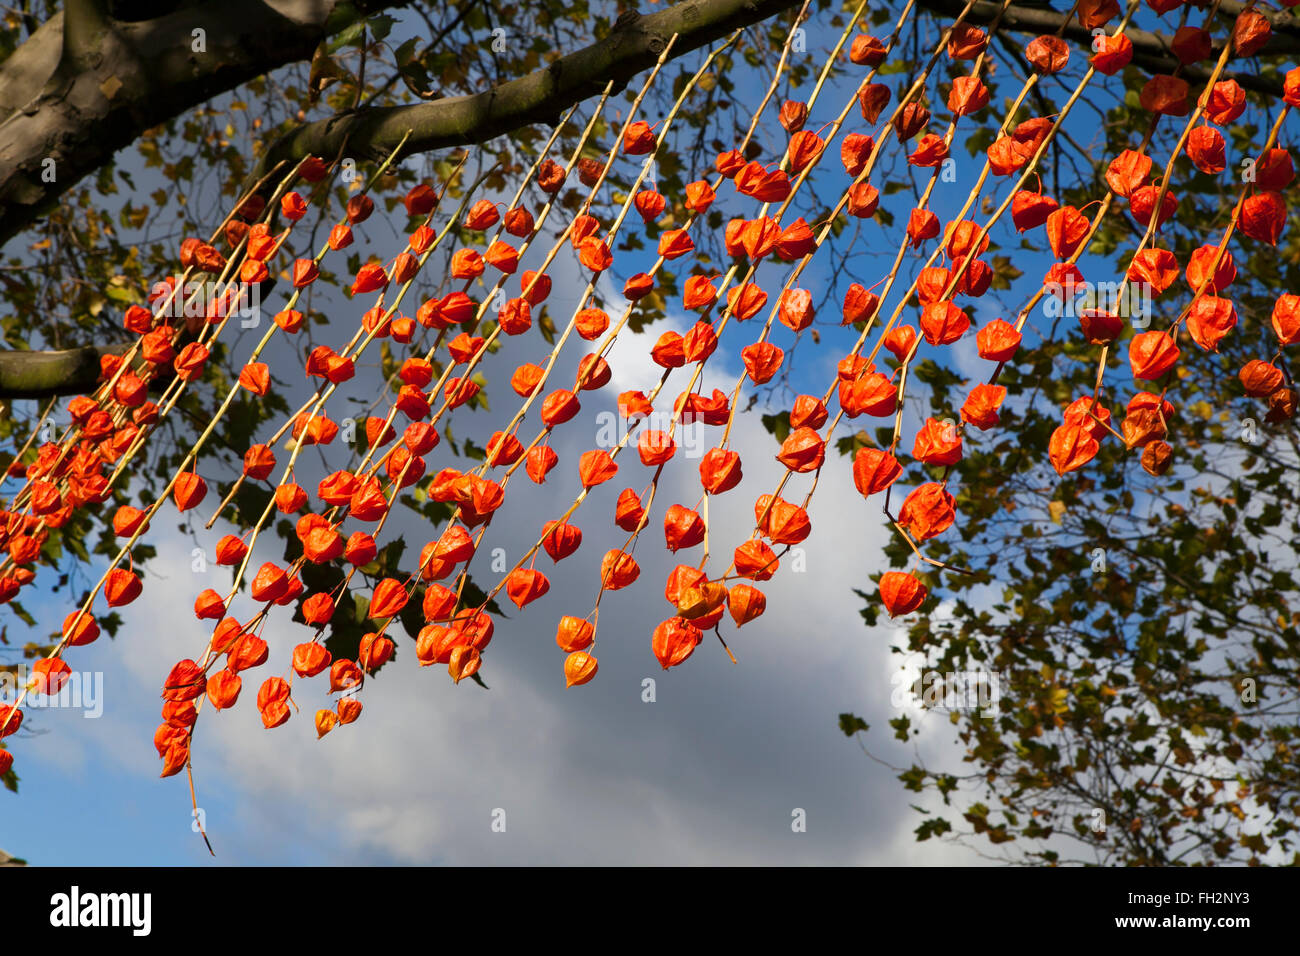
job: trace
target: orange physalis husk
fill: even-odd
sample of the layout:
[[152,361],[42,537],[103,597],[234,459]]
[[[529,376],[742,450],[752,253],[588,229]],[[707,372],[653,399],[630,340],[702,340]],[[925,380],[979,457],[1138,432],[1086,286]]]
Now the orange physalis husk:
[[525,470],[532,481],[538,484],[544,483],[547,474],[558,462],[558,454],[548,446],[539,446],[530,450],[526,456]]
[[691,655],[702,639],[702,633],[698,627],[679,617],[674,617],[660,624],[652,634],[652,650],[662,667],[666,670],[683,662]]
[[1152,161],[1150,156],[1131,150],[1125,150],[1113,159],[1106,170],[1106,183],[1114,194],[1126,199],[1144,183],[1151,172]]
[[1241,57],[1251,57],[1265,45],[1271,35],[1272,27],[1268,19],[1258,12],[1251,10],[1243,10],[1238,16],[1233,26],[1232,41],[1236,54]]
[[1172,448],[1165,441],[1157,440],[1147,444],[1141,457],[1141,466],[1154,477],[1158,477],[1164,474],[1170,466],[1172,458]]
[[919,248],[924,241],[937,237],[940,230],[940,223],[936,214],[929,210],[921,209],[913,209],[910,215],[906,231],[909,238],[914,248]]
[[615,519],[616,525],[629,533],[634,532],[641,524],[645,516],[639,497],[633,489],[629,488],[621,492],[616,502]]
[[857,283],[853,283],[846,292],[843,306],[842,323],[846,325],[866,321],[874,315],[879,305],[879,297],[867,291],[864,287]]
[[644,155],[653,151],[655,144],[655,137],[649,124],[643,121],[636,121],[626,128],[623,138],[623,151],[630,155]]
[[1054,430],[1049,443],[1049,458],[1059,476],[1082,467],[1094,458],[1099,450],[1099,444],[1089,428],[1082,424],[1067,423]]
[[612,265],[613,258],[607,244],[594,236],[583,239],[579,246],[579,260],[583,266],[597,273],[603,272]]
[[378,621],[395,616],[405,607],[409,599],[409,595],[401,582],[392,578],[385,578],[375,586],[369,606],[368,616]]
[[661,216],[666,206],[666,201],[663,195],[654,190],[640,190],[634,198],[634,204],[638,212],[646,223],[653,222]]
[[1300,343],[1300,294],[1283,293],[1276,301],[1270,316],[1270,323],[1280,345],[1285,346]]
[[683,301],[684,307],[689,310],[697,310],[709,306],[717,299],[718,291],[709,276],[698,275],[688,278],[684,284]]
[[1277,245],[1287,221],[1287,206],[1281,194],[1275,191],[1261,191],[1247,198],[1243,204],[1240,220],[1241,231],[1249,237],[1272,246]]
[[1186,322],[1187,330],[1198,346],[1208,351],[1217,351],[1221,341],[1237,324],[1238,316],[1231,300],[1211,295],[1203,295],[1194,301],[1188,313]]
[[[639,435],[637,445],[639,456],[643,464],[649,467],[657,467],[664,464],[672,458],[676,450],[676,443],[668,433],[656,430],[645,430]],[[610,473],[607,477],[612,477],[614,473]]]
[[580,411],[580,403],[574,393],[564,389],[557,389],[545,398],[542,403],[541,416],[543,423],[549,427],[554,427],[570,420]]
[[332,693],[353,688],[359,686],[363,680],[362,672],[356,663],[344,658],[335,660],[332,664],[330,670],[330,692]]
[[879,584],[879,590],[882,602],[891,618],[911,613],[921,607],[928,595],[928,589],[912,574],[894,571],[889,571],[882,574]]
[[975,386],[961,409],[962,420],[982,430],[986,430],[997,424],[999,420],[998,410],[1007,393],[1005,386],[982,383]]
[[985,31],[970,24],[962,23],[954,26],[949,37],[946,50],[948,56],[955,60],[971,60],[977,58],[986,47],[988,38]]
[[1259,157],[1255,165],[1255,184],[1261,190],[1279,192],[1288,187],[1295,178],[1294,164],[1287,149],[1271,148]]
[[222,566],[232,566],[240,563],[248,551],[248,546],[240,539],[232,535],[226,535],[219,540],[215,548],[215,562]]
[[815,429],[806,426],[792,430],[783,443],[780,451],[776,457],[789,470],[798,473],[807,473],[819,469],[825,461],[825,443]]
[[965,116],[973,114],[989,104],[989,91],[977,76],[962,76],[955,79],[947,101],[948,109],[956,116]]
[[340,724],[349,724],[359,718],[363,708],[362,702],[351,696],[346,696],[339,699],[337,706],[338,719]]
[[852,470],[855,487],[865,497],[883,491],[892,485],[902,473],[902,466],[892,454],[885,450],[873,448],[861,448],[856,452]]
[[1013,194],[1012,211],[1013,222],[1018,232],[1023,232],[1044,224],[1052,214],[1058,210],[1059,205],[1055,199],[1036,192],[1022,190]]
[[977,350],[980,357],[991,361],[1002,362],[1009,361],[1018,351],[1022,336],[1013,325],[1000,318],[992,320],[981,329],[976,336]]
[[798,132],[805,125],[808,115],[808,107],[806,103],[798,101],[786,100],[782,105],[779,112],[779,121],[785,130],[790,133]]
[[595,656],[580,650],[569,654],[564,663],[564,670],[566,681],[566,688],[586,684],[595,677],[598,669],[598,664]]
[[767,293],[752,282],[746,282],[741,286],[733,288],[727,292],[727,305],[729,310],[738,320],[743,321],[752,317],[760,311],[766,303],[768,298]]
[[59,658],[50,657],[36,661],[32,666],[32,676],[29,685],[33,693],[50,696],[57,694],[71,676],[71,669],[68,664]]
[[1155,75],[1146,81],[1139,94],[1139,101],[1142,108],[1159,115],[1185,116],[1189,109],[1187,99],[1190,87],[1186,81],[1171,75]]
[[1123,318],[1116,314],[1101,309],[1081,309],[1079,316],[1080,327],[1085,338],[1090,344],[1099,345],[1109,344],[1119,337],[1123,329]]
[[816,133],[809,130],[800,130],[791,136],[788,148],[787,155],[791,172],[798,174],[818,159],[825,146],[824,140]]
[[1157,379],[1169,371],[1177,362],[1180,352],[1172,337],[1164,332],[1154,330],[1137,334],[1130,343],[1128,352],[1130,364],[1135,378],[1147,380]]
[[884,108],[889,102],[892,96],[890,88],[884,84],[878,83],[872,83],[862,88],[858,95],[858,102],[864,119],[870,124],[875,124]]
[[458,683],[463,679],[475,675],[481,666],[481,656],[478,648],[467,645],[460,645],[452,648],[448,662],[448,670],[454,681]]
[[743,583],[732,586],[728,592],[727,599],[728,610],[737,626],[740,627],[762,615],[766,608],[766,599],[762,592],[751,586]]
[[792,428],[808,427],[818,429],[826,422],[829,416],[825,404],[819,399],[810,395],[801,395],[796,398],[790,412],[790,422]]
[[548,194],[556,194],[562,187],[567,175],[564,167],[550,159],[545,159],[538,168],[536,180],[539,187]]
[[1230,125],[1242,115],[1246,106],[1246,93],[1236,81],[1230,80],[1217,82],[1210,92],[1205,108],[1206,115],[1212,122],[1222,126]]
[[1226,167],[1226,143],[1221,133],[1209,126],[1201,126],[1192,130],[1188,137],[1186,148],[1187,155],[1198,170],[1209,175],[1214,175],[1223,171]]
[[687,209],[701,215],[707,211],[717,197],[713,188],[704,179],[686,185],[686,197],[684,204]]
[[953,496],[947,492],[937,482],[928,482],[917,487],[905,499],[898,513],[898,522],[918,540],[923,541],[935,536],[948,529],[955,520],[955,504]]
[[758,532],[776,544],[793,545],[801,543],[811,532],[811,524],[804,509],[780,498],[762,494],[757,500],[754,508]]
[[218,654],[229,652],[245,633],[241,624],[233,618],[226,618],[219,622],[210,641],[213,652]]
[[534,218],[528,210],[517,207],[507,211],[503,218],[503,224],[507,233],[519,238],[528,238],[534,230]]
[[702,457],[699,467],[699,471],[703,487],[710,494],[720,494],[735,487],[743,479],[740,456],[736,451],[712,448]]
[[767,341],[748,345],[741,350],[741,356],[748,375],[755,384],[763,384],[770,380],[779,369],[784,357],[784,351]]
[[275,601],[284,594],[288,587],[288,576],[284,570],[271,562],[266,562],[260,568],[251,585],[251,596],[259,603]]
[[885,58],[887,50],[883,42],[877,38],[866,34],[860,34],[855,36],[850,45],[849,59],[853,64],[871,67],[877,67]]
[[1281,369],[1270,363],[1260,360],[1251,360],[1244,365],[1239,373],[1239,378],[1247,395],[1254,397],[1264,397],[1270,395],[1283,385],[1284,377]]
[[809,290],[795,289],[788,289],[783,292],[779,302],[779,308],[778,317],[783,324],[795,332],[799,332],[811,325],[814,319],[814,310],[812,302],[812,295]]
[[767,580],[771,578],[779,566],[779,562],[771,548],[764,542],[757,540],[750,540],[735,548],[733,558],[737,574],[760,581]]
[[633,583],[639,576],[640,571],[639,566],[631,555],[619,550],[609,550],[602,560],[601,575],[602,586],[608,590],[618,590],[626,587]]
[[943,139],[933,134],[927,134],[918,141],[916,149],[908,157],[909,164],[922,168],[933,168],[941,165],[949,155],[949,148]]
[[226,611],[225,603],[216,591],[209,588],[200,593],[196,599],[194,607],[196,618],[201,620],[208,619],[218,620],[224,616]]
[[234,706],[238,698],[242,685],[242,681],[238,674],[228,669],[222,669],[211,676],[207,682],[206,691],[208,699],[215,709],[220,710]]
[[269,655],[269,647],[266,641],[252,634],[243,634],[227,652],[227,665],[230,670],[237,673],[265,663]]
[[1172,191],[1165,191],[1158,211],[1155,206],[1159,189],[1154,183],[1140,188],[1129,197],[1130,211],[1138,223],[1143,226],[1148,226],[1154,215],[1157,230],[1176,213],[1179,203],[1177,196]]
[[[1187,281],[1194,291],[1203,291],[1214,294],[1224,291],[1236,278],[1237,272],[1232,254],[1225,250],[1221,253],[1217,247],[1202,246],[1191,253],[1186,270]],[[1214,265],[1217,256],[1218,264]]]
[[259,689],[257,697],[257,706],[259,710],[265,712],[268,708],[278,704],[285,704],[290,698],[290,686],[286,680],[280,677],[270,677],[265,680]]
[[[422,609],[426,622],[449,621],[454,614],[458,601],[456,592],[441,584],[430,584],[426,589],[422,603]],[[422,565],[432,558],[434,543],[430,542],[422,549],[421,556]]]
[[164,756],[164,765],[159,777],[165,778],[179,773],[186,766],[190,753],[187,741],[178,741],[168,748]]
[[953,465],[962,458],[962,441],[960,432],[951,421],[942,422],[928,417],[916,436],[912,452],[913,457],[928,465]]
[[859,182],[849,188],[847,202],[845,207],[849,214],[857,218],[869,218],[875,215],[879,202],[879,192],[874,186],[865,182]]
[[545,575],[533,569],[521,569],[513,570],[506,578],[506,592],[511,601],[520,609],[545,595],[549,590],[549,581]]
[[360,642],[357,663],[368,672],[374,672],[391,658],[394,648],[392,640],[384,636],[373,633],[366,633]]
[[669,550],[673,552],[697,545],[703,541],[706,530],[705,522],[698,513],[679,504],[673,504],[665,511],[664,528],[666,544]]
[[164,682],[162,697],[165,701],[190,701],[202,696],[206,687],[206,679],[202,670],[196,662],[187,659],[179,662],[172,668]]
[[594,640],[594,627],[590,621],[580,618],[569,616],[562,616],[557,628],[556,641],[561,650],[571,653],[583,650],[591,645]]
[[139,577],[131,571],[120,568],[113,568],[107,575],[104,587],[104,592],[107,604],[111,607],[125,606],[135,600],[141,592],[142,585]]
[[1051,35],[1042,35],[1031,41],[1025,48],[1024,53],[1025,57],[1038,73],[1045,75],[1052,75],[1066,68],[1069,57],[1069,46],[1062,38]]
[[[689,577],[676,582],[671,599],[680,617],[693,623],[702,629],[713,626],[721,617],[727,598],[727,589],[724,583],[709,581],[704,573],[688,566],[679,566],[678,570],[689,571]],[[674,582],[670,578],[669,587],[673,586]]]
[[918,102],[913,101],[905,104],[899,112],[894,121],[895,132],[899,142],[904,143],[916,136],[929,123],[931,116],[930,111]]
[[1155,295],[1161,294],[1173,284],[1179,273],[1178,261],[1173,253],[1166,249],[1150,248],[1141,251],[1134,255],[1126,274],[1129,280],[1148,286]]
[[313,677],[322,672],[330,664],[332,655],[321,643],[307,642],[295,646],[292,657],[292,665],[295,673],[303,677]]
[[1099,72],[1108,76],[1114,75],[1122,70],[1131,62],[1133,55],[1133,45],[1131,39],[1122,33],[1114,36],[1104,35],[1100,36],[1093,42],[1096,51],[1090,59],[1092,66]]
[[884,417],[894,414],[897,403],[897,387],[882,373],[871,373],[852,381],[841,381],[839,385],[839,401],[846,415],[851,418],[864,413],[876,417]]
[[580,479],[584,488],[591,488],[611,479],[618,473],[618,465],[612,459],[608,452],[598,449],[586,452],[580,457],[578,470]]
[[475,231],[483,231],[488,229],[499,221],[500,214],[495,204],[488,200],[482,199],[475,202],[468,212],[464,221],[466,228]]
[[1087,218],[1075,208],[1071,206],[1064,206],[1051,213],[1046,219],[1046,229],[1049,243],[1056,258],[1064,260],[1072,257],[1089,232],[1090,225]]
[[950,301],[945,301],[925,306],[922,312],[920,323],[921,332],[928,343],[932,345],[945,345],[956,341],[962,337],[971,325],[969,315]]
[[331,731],[338,723],[338,716],[334,711],[322,708],[317,711],[314,720],[316,731],[319,739]]

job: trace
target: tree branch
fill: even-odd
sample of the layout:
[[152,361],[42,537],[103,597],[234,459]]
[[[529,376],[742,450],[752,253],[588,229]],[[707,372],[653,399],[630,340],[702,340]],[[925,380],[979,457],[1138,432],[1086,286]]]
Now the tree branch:
[[28,399],[87,393],[94,389],[101,375],[100,358],[105,355],[121,355],[128,347],[124,344],[110,347],[87,346],[70,350],[30,351],[22,350],[0,351],[0,399]]
[[390,155],[405,135],[411,134],[397,159],[416,153],[483,142],[533,123],[555,124],[565,109],[600,92],[610,80],[623,84],[655,63],[674,33],[678,36],[670,52],[673,58],[711,43],[738,28],[759,22],[795,5],[798,0],[688,0],[657,13],[629,20],[605,39],[561,58],[547,67],[477,94],[443,98],[430,102],[397,107],[370,107],[309,124],[285,135],[268,150],[249,177],[251,183],[282,159],[291,163],[309,155],[332,158],[344,150],[357,158],[378,159]]
[[70,0],[65,10],[55,15],[0,65],[0,245],[27,227],[82,177],[110,161],[114,153],[146,131],[256,77],[292,62],[307,61],[322,40],[375,10],[403,5],[406,0],[225,0],[221,3],[179,4],[155,19],[128,22],[111,19],[103,0]]

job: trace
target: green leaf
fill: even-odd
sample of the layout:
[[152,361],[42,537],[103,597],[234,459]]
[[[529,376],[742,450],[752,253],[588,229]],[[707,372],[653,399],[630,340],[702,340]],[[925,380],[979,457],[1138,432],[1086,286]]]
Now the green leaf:
[[862,718],[850,713],[841,713],[839,716],[839,728],[845,735],[851,737],[860,732],[865,732],[869,730],[869,726]]

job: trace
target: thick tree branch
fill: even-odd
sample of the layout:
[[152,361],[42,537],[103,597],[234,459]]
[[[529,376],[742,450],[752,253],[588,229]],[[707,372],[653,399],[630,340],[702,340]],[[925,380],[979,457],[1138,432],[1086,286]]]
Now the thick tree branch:
[[124,353],[128,347],[124,344],[110,347],[87,346],[68,350],[42,351],[0,351],[0,399],[28,399],[87,393],[98,384],[101,371],[100,358],[105,355]]
[[[1135,65],[1151,73],[1171,73],[1180,63],[1172,52],[1172,35],[1130,28],[1124,32],[1133,44]],[[1021,6],[1013,4],[1003,13],[999,29],[1034,35],[1055,33],[1066,21],[1066,13],[1039,6]],[[1263,59],[1292,57],[1300,52],[1300,21],[1288,14],[1266,13],[1274,29],[1273,37],[1256,56]],[[1283,92],[1281,79],[1243,72],[1224,72],[1222,79],[1235,79],[1242,88],[1280,98]],[[921,7],[947,17],[956,17],[965,5],[961,0],[919,0]],[[988,24],[996,17],[1000,4],[983,0],[974,4],[967,20],[979,24]],[[1093,38],[1090,31],[1082,27],[1076,18],[1072,18],[1064,30],[1063,37],[1090,48]],[[1184,66],[1182,75],[1192,83],[1206,82],[1211,71],[1202,65]],[[1219,12],[1234,16],[1243,8],[1243,4],[1222,0]]]
[[550,66],[478,94],[444,98],[430,102],[397,107],[367,108],[309,124],[284,136],[269,149],[249,178],[254,181],[281,159],[292,163],[310,154],[329,159],[344,151],[352,157],[374,159],[389,156],[407,133],[411,134],[398,158],[420,152],[479,143],[533,123],[555,124],[567,107],[599,93],[610,80],[623,84],[655,63],[673,34],[678,34],[670,55],[675,57],[708,44],[741,27],[756,23],[796,5],[797,0],[688,0],[660,12],[627,21],[604,40],[560,58]]
[[105,0],[70,0],[64,12],[55,15],[0,65],[0,245],[25,228],[81,178],[109,161],[115,151],[134,141],[144,131],[285,64],[308,60],[321,40],[375,9],[402,5],[405,0],[224,0],[220,3],[185,4],[172,2],[160,17],[132,22],[113,20]]

